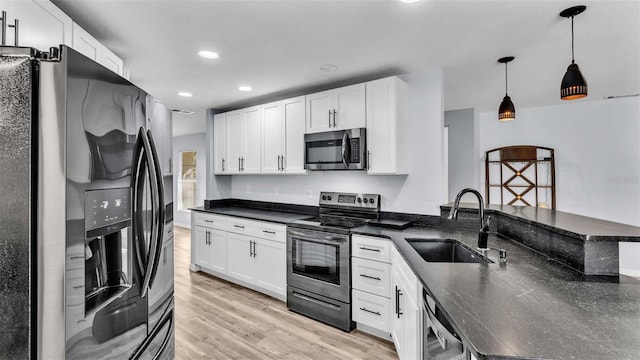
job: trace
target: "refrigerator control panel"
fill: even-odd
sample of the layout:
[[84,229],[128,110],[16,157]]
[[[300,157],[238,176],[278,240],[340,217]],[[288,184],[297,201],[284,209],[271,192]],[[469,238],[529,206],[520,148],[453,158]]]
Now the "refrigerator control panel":
[[115,188],[117,189],[94,190],[85,192],[85,231],[112,225],[126,220],[130,220],[131,216],[130,202],[131,192],[131,188]]

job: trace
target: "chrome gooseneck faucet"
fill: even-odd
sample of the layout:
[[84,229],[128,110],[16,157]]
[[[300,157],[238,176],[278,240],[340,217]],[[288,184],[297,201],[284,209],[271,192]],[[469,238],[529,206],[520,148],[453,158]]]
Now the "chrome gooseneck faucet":
[[484,255],[490,250],[495,250],[499,252],[500,260],[501,263],[506,263],[506,250],[500,249],[492,249],[487,247],[488,234],[491,216],[488,216],[485,221],[484,208],[484,201],[482,195],[476,190],[472,188],[465,188],[458,193],[456,197],[453,205],[448,215],[448,219],[453,220],[457,220],[458,212],[462,196],[467,193],[472,193],[478,198],[478,204],[480,227],[479,229],[477,246],[479,251]]

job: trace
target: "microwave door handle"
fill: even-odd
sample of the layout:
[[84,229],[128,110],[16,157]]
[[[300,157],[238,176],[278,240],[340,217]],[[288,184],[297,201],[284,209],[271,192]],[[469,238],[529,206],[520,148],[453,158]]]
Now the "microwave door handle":
[[343,135],[342,144],[342,161],[343,163],[345,168],[349,168],[349,161],[351,157],[351,149],[348,131],[345,131]]
[[133,158],[131,184],[133,208],[133,224],[132,229],[136,256],[135,257],[137,269],[143,278],[145,271],[145,264],[142,257],[146,254],[143,246],[144,242],[143,217],[142,199],[146,166],[146,155],[143,151],[143,146],[142,137],[145,129],[141,128],[134,148],[134,154]]
[[160,261],[161,254],[164,238],[165,208],[164,199],[164,190],[163,181],[157,149],[150,130],[147,131],[151,151],[155,166],[154,169],[156,175],[157,189],[157,206],[156,210],[158,214],[156,219],[157,223],[156,231],[157,235],[156,248],[154,260],[151,270],[151,273],[149,285],[151,289],[157,274],[158,265]]
[[157,183],[158,185],[157,175],[155,171],[156,166],[153,158],[153,154],[149,139],[144,131],[141,133],[149,171],[152,204],[151,211],[152,215],[151,242],[149,246],[146,269],[144,273],[144,278],[141,286],[140,295],[143,299],[147,294],[148,289],[151,280],[152,270],[155,264],[158,240],[157,231],[158,233],[159,217],[160,215],[158,211],[159,206],[158,191]]

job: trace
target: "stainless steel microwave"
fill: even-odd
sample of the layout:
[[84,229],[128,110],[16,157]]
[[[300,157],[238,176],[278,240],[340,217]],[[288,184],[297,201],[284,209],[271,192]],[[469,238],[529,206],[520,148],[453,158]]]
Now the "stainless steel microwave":
[[305,169],[312,170],[366,170],[366,128],[355,128],[346,130],[325,132],[309,134],[304,134],[305,146]]

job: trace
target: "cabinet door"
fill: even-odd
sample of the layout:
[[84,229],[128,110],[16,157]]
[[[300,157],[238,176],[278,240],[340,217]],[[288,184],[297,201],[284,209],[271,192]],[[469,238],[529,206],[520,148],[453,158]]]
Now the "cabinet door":
[[391,300],[393,309],[391,324],[391,334],[400,360],[408,359],[407,338],[408,334],[406,332],[407,327],[406,325],[405,304],[406,296],[401,295],[406,293],[405,289],[402,286],[399,275],[395,268],[392,268],[392,296]]
[[332,113],[333,109],[333,103],[332,90],[306,95],[306,133],[312,133],[332,130],[333,124],[333,117]]
[[365,85],[364,83],[344,87],[333,90],[333,110],[335,110],[332,121],[333,129],[337,130],[366,127]]
[[410,154],[409,145],[407,110],[406,83],[395,76],[366,83],[366,99],[368,166],[368,174],[408,174],[409,158]]
[[280,295],[286,296],[286,244],[284,243],[261,239],[255,239],[254,270],[255,278],[254,276],[255,285]]
[[227,160],[228,162],[226,151],[227,151],[226,144],[227,137],[226,120],[226,114],[224,113],[214,115],[213,135],[214,139],[213,149],[214,153],[214,174],[226,174],[228,166]]
[[7,45],[15,45],[33,47],[43,51],[48,51],[49,47],[57,47],[61,44],[72,45],[72,28],[73,24],[72,19],[48,0],[23,0],[21,1],[2,1],[2,10],[7,11],[7,25],[13,25],[15,19],[19,19],[18,35],[19,33],[18,44],[14,44],[15,32],[14,28],[7,28],[6,39],[7,37]]
[[227,251],[226,247],[227,239],[227,232],[222,230],[212,229],[210,231],[210,245],[212,253],[211,256],[211,269],[222,273],[226,273],[227,265]]
[[195,248],[193,263],[207,268],[211,268],[211,248],[209,244],[211,229],[195,226],[195,243],[192,245],[196,247]]
[[240,172],[240,159],[243,155],[244,145],[244,114],[240,109],[226,114],[227,121],[226,122],[227,131],[226,142],[227,155],[228,159],[225,163],[225,166],[228,166],[227,173],[231,173],[236,174]]
[[367,95],[367,134],[368,164],[368,173],[391,173],[395,172],[396,148],[395,144],[396,136],[395,107],[394,85],[392,81],[389,78],[366,83]]
[[102,47],[101,43],[77,24],[74,21],[72,28],[72,32],[73,38],[72,45],[73,49],[77,51],[91,59],[95,61],[99,60],[101,55],[100,52]]
[[227,274],[232,277],[247,283],[253,283],[253,261],[252,252],[253,254],[252,243],[253,239],[245,235],[231,233],[227,233]]
[[98,62],[107,68],[118,74],[122,76],[124,75],[124,67],[123,60],[116,55],[111,51],[105,47],[101,48],[101,53]]
[[305,122],[305,96],[289,99],[282,101],[282,110],[285,135],[284,143],[285,147],[284,152],[284,172],[288,174],[306,174],[304,167],[304,144]]
[[241,174],[259,174],[261,165],[261,130],[260,107],[256,106],[251,108],[245,109],[244,117],[245,125],[244,129],[245,133],[244,142],[244,151]]
[[281,158],[284,154],[283,148],[284,140],[284,123],[282,113],[282,104],[280,101],[261,106],[262,118],[262,173],[267,174],[280,173],[282,164]]

